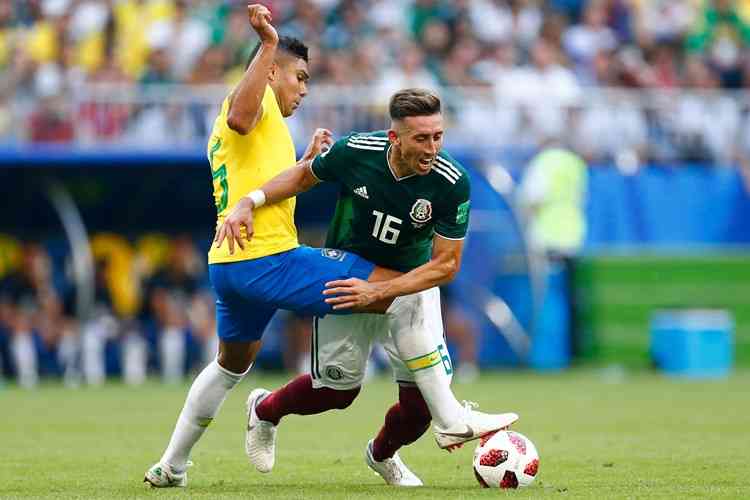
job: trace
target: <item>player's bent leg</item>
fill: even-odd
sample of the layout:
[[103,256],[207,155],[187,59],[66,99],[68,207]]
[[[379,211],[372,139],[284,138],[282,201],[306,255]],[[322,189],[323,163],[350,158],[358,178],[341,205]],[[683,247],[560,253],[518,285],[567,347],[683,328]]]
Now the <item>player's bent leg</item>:
[[[146,472],[144,480],[155,487],[166,487],[185,486],[187,482],[186,469],[189,463],[188,459],[192,449],[214,419],[230,390],[242,380],[252,366],[252,361],[260,346],[260,341],[241,343],[219,346],[225,354],[225,359],[244,359],[246,370],[240,373],[232,372],[215,361],[206,366],[196,378],[191,387],[166,450],[161,459]],[[252,353],[252,357],[247,357],[247,353]],[[229,363],[232,366],[243,366]]]
[[476,411],[475,404],[464,402],[463,406],[457,401],[450,387],[452,375],[452,363],[443,342],[443,333],[438,289],[431,289],[419,293],[397,298],[389,309],[387,314],[394,346],[403,366],[399,380],[414,381],[418,386],[429,408],[435,424],[435,437],[440,448],[451,450],[460,446],[465,442],[481,438],[485,435],[507,427],[519,419],[516,413],[488,414]]
[[252,391],[247,401],[248,423],[245,443],[247,457],[259,472],[270,472],[275,464],[275,448],[277,427],[282,417],[290,414],[303,415],[318,414],[333,409],[344,409],[350,406],[361,390],[359,386],[351,389],[339,390],[326,387],[314,388],[310,375],[300,375],[278,390],[271,392],[265,389],[256,389]]
[[[269,394],[265,391],[254,391],[248,400],[248,430],[246,436],[246,452],[251,463],[261,472],[271,471],[275,461],[275,449],[276,427],[283,417],[290,414],[307,415],[316,414],[333,409],[343,409],[348,407],[358,395],[363,378],[370,349],[370,337],[362,333],[363,327],[370,326],[366,315],[330,316],[314,319],[311,340],[311,374],[297,377],[281,388]],[[383,316],[377,316],[380,321],[384,321]]]
[[[217,293],[216,309],[217,331],[220,341],[218,358],[205,367],[193,382],[167,448],[159,462],[148,470],[144,480],[155,486],[164,487],[179,486],[187,483],[181,479],[187,466],[190,452],[215,417],[229,392],[249,371],[260,347],[262,334],[276,309],[244,300],[234,292],[228,278],[241,279],[239,275],[226,265],[211,264],[209,268],[211,282]],[[161,472],[168,471],[168,478],[164,481],[158,481],[157,470]]]
[[384,424],[375,439],[370,441],[366,449],[366,461],[369,467],[381,476],[387,484],[399,486],[422,486],[422,482],[403,462],[397,452],[400,447],[413,443],[426,432],[429,427],[431,417],[427,406],[418,389],[412,386],[399,385],[399,401],[390,408],[386,414]]

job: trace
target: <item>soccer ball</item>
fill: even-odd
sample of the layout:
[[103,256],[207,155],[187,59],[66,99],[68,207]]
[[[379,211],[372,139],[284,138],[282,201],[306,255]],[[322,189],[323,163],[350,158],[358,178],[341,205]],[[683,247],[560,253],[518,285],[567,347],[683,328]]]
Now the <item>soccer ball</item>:
[[519,433],[511,431],[499,431],[482,438],[474,453],[473,466],[476,479],[483,487],[516,488],[530,485],[534,480],[538,472],[539,464],[539,456],[535,446],[529,439]]

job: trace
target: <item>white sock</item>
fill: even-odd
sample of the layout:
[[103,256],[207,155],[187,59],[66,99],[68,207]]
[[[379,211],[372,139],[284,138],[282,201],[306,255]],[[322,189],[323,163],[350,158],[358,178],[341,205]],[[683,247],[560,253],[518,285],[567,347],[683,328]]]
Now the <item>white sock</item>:
[[78,362],[79,350],[78,339],[74,332],[66,332],[61,338],[58,349],[58,359],[63,369],[63,379],[66,386],[73,387],[78,386],[80,379],[79,380]]
[[182,380],[184,373],[184,366],[186,354],[185,336],[183,330],[173,327],[169,327],[162,332],[159,344],[161,366],[163,381],[166,383],[177,383]]
[[37,357],[31,332],[19,332],[12,337],[10,345],[12,357],[16,368],[17,378],[19,385],[25,388],[32,388],[38,383],[38,374]]
[[104,383],[106,377],[105,358],[105,347],[107,332],[105,327],[106,322],[101,318],[89,322],[83,329],[81,342],[82,344],[82,365],[84,378],[87,384],[92,385],[100,385]]
[[136,331],[131,331],[125,335],[121,344],[122,352],[122,369],[124,382],[129,385],[139,385],[145,382],[146,377],[147,355],[147,351],[148,347],[145,340]]
[[411,371],[437,427],[444,429],[450,428],[459,420],[462,407],[455,397],[450,387],[451,376],[443,362],[442,356],[448,354],[444,344],[437,339],[442,339],[442,322],[440,314],[439,292],[435,288],[427,293],[419,293],[396,298],[387,311],[390,333],[400,357]]
[[190,389],[167,448],[160,462],[166,462],[177,472],[184,471],[190,452],[215,417],[229,392],[251,370],[252,364],[245,373],[239,374],[233,373],[222,367],[215,360],[204,368],[194,381]]

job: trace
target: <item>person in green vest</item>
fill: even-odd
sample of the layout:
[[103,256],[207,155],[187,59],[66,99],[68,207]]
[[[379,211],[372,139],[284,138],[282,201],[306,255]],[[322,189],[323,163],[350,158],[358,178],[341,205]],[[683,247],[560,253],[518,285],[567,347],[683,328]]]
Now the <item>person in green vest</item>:
[[587,165],[581,157],[572,151],[559,147],[550,147],[542,150],[530,162],[523,177],[520,188],[520,202],[528,215],[530,225],[529,230],[534,251],[553,255],[572,256],[578,253],[583,244],[586,231],[586,223],[584,214],[587,180]]

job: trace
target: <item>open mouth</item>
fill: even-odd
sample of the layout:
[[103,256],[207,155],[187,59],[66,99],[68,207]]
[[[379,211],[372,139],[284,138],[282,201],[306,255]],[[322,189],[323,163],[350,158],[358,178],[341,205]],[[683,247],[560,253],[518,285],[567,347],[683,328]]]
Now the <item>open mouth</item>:
[[430,169],[434,160],[433,158],[425,158],[419,160],[419,166],[424,169]]

